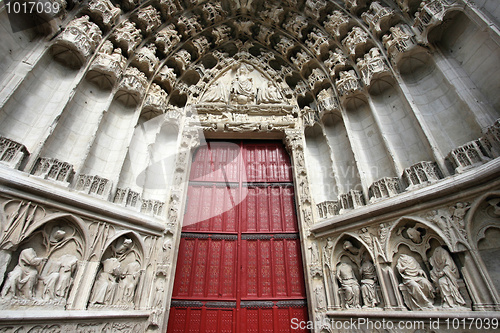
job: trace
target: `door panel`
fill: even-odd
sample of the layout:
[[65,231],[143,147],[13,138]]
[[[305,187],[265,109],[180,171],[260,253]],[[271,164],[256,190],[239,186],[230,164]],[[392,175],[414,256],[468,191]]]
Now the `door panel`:
[[293,194],[293,187],[289,186],[273,186],[269,185],[259,186],[249,185],[247,188],[247,193],[246,197],[242,202],[241,232],[246,233],[276,233],[291,232],[298,233],[295,211]]
[[237,221],[238,207],[235,203],[239,202],[239,192],[237,187],[233,185],[229,186],[219,183],[206,183],[202,184],[190,184],[188,188],[188,202],[183,224],[183,232],[222,232],[237,233]]
[[236,299],[236,287],[237,263],[236,259],[237,249],[237,238],[228,236],[183,235],[179,249],[179,254],[173,294],[173,298],[194,299]]
[[286,234],[287,238],[280,238],[265,235],[267,239],[259,235],[254,236],[248,235],[243,236],[241,241],[242,261],[241,299],[247,299],[265,298],[270,299],[305,298],[305,292],[301,267],[300,252],[300,245],[298,239],[286,239],[292,235]]
[[193,159],[178,257],[168,328],[169,332],[298,332],[291,329],[292,320],[307,321],[307,311],[298,228],[294,202],[294,190],[289,158],[281,144],[273,142],[220,142],[216,141],[198,149]]

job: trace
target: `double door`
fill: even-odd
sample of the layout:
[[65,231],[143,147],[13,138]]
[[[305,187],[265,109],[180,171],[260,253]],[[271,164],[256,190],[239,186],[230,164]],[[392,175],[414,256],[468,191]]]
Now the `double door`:
[[307,321],[307,311],[298,227],[294,203],[294,192],[290,161],[282,144],[278,142],[225,142],[213,141],[198,149],[193,159],[188,190],[188,198],[184,218],[168,326],[168,332],[298,332],[292,329],[292,322]]

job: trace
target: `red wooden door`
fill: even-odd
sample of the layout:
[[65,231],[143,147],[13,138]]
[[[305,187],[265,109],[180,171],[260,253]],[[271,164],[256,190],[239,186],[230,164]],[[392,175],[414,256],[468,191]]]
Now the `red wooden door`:
[[193,160],[188,191],[188,198],[181,238],[171,307],[167,332],[301,332],[292,328],[292,322],[308,321],[298,227],[294,204],[294,193],[290,162],[282,144],[277,142],[222,142],[214,141],[198,149]]

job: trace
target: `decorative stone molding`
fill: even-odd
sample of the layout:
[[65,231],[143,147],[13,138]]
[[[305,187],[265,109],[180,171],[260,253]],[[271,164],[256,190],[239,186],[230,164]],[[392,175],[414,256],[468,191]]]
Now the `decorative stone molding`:
[[307,19],[303,16],[299,14],[292,12],[290,12],[287,18],[283,23],[283,28],[288,31],[293,35],[300,39],[302,39],[303,38],[302,33],[302,29],[304,29],[307,25]]
[[195,38],[190,42],[193,45],[197,52],[198,57],[200,57],[204,55],[209,49],[211,45],[206,36],[200,36]]
[[482,164],[490,160],[490,158],[485,155],[481,149],[481,145],[479,140],[474,140],[454,149],[449,153],[447,158],[451,163],[455,169],[456,172],[459,173],[464,171],[468,169]]
[[213,28],[211,32],[214,37],[215,37],[214,44],[218,46],[228,41],[230,37],[231,33],[231,29],[228,25],[222,24]]
[[128,67],[126,70],[118,87],[118,90],[115,96],[118,100],[122,101],[125,105],[129,105],[133,106],[138,104],[142,98],[146,90],[147,86],[147,79],[145,75],[135,67]]
[[348,71],[344,71],[340,72],[340,78],[335,81],[337,89],[341,97],[352,95],[361,91],[361,86],[354,70],[350,70]]
[[384,33],[400,19],[397,15],[394,10],[388,7],[382,6],[379,1],[375,1],[370,4],[370,10],[365,12],[361,14],[362,19],[369,25],[370,29],[375,36],[379,36]]
[[137,51],[134,55],[132,59],[131,64],[136,67],[142,72],[149,76],[153,74],[156,70],[158,65],[159,60],[156,56],[156,46],[153,44],[148,44],[150,45],[144,46]]
[[118,79],[122,74],[126,64],[126,60],[120,48],[113,49],[113,45],[109,40],[104,42],[96,56],[91,64],[88,72],[86,78],[90,81],[96,84],[103,89],[109,89],[113,87]]
[[292,56],[291,59],[294,64],[300,69],[302,70],[304,66],[305,65],[310,62],[313,58],[309,55],[305,49],[303,49],[297,53],[295,57]]
[[187,66],[190,64],[191,60],[191,55],[187,50],[183,49],[182,49],[173,54],[171,58],[171,59],[180,70],[182,72],[184,72]]
[[74,19],[68,23],[68,24],[61,34],[56,38],[52,46],[52,54],[56,60],[70,67],[77,68],[81,66],[89,57],[94,52],[102,37],[102,33],[98,26],[89,20],[89,16],[86,15],[79,18]]
[[417,9],[419,5],[421,0],[396,0],[397,3],[403,12],[408,13],[413,13]]
[[379,78],[385,74],[390,73],[389,67],[386,64],[383,59],[379,49],[376,46],[369,51],[369,53],[365,54],[363,59],[359,58],[357,61],[357,64],[362,76],[363,83],[368,87]]
[[154,200],[150,199],[151,200],[142,200],[141,208],[141,212],[147,214],[157,216],[161,216],[163,212],[164,202],[158,200]]
[[364,205],[364,201],[362,192],[357,190],[350,190],[348,193],[340,194],[339,199],[341,205],[341,209],[343,210],[354,209],[358,208]]
[[284,14],[285,10],[280,6],[274,3],[270,2],[265,2],[265,10],[261,12],[262,17],[271,22],[276,26],[280,26],[281,23],[284,17]]
[[363,9],[365,8],[367,4],[367,0],[344,0],[345,4],[345,8],[351,12],[351,13],[356,15],[357,14]]
[[331,34],[338,40],[339,40],[346,36],[351,25],[349,16],[343,12],[335,9],[332,13],[328,15],[324,23],[325,30]]
[[337,98],[333,88],[331,86],[330,88],[321,90],[317,95],[317,99],[319,115],[320,120],[325,114],[332,113],[336,110],[339,110],[339,102]]
[[407,190],[408,189],[418,185],[431,183],[437,181],[441,178],[439,170],[435,162],[426,161],[422,161],[415,164],[405,169],[403,173],[402,178],[408,186]]
[[313,90],[317,91],[321,86],[324,86],[324,83],[328,81],[328,76],[324,71],[319,68],[314,68],[308,78],[309,87]]
[[25,146],[19,143],[4,137],[0,136],[0,163],[8,166],[15,169],[19,168],[25,157],[29,154]]
[[423,0],[420,4],[419,9],[415,15],[415,20],[413,26],[413,28],[417,34],[417,37],[420,42],[426,45],[429,43],[428,38],[428,33],[435,27],[443,23],[444,18],[449,9],[455,7],[455,0]]
[[220,2],[206,2],[202,7],[203,16],[206,22],[210,25],[212,25],[220,21],[224,18],[226,14],[222,7]]
[[88,9],[93,19],[95,19],[97,23],[102,23],[104,27],[108,29],[112,27],[116,22],[121,13],[120,9],[114,6],[110,0],[91,0],[88,5]]
[[329,47],[329,40],[327,35],[317,28],[314,28],[307,36],[305,43],[307,46],[316,52],[316,56],[318,57],[327,52]]
[[150,5],[140,9],[134,14],[134,20],[139,28],[140,28],[145,35],[149,35],[154,31],[160,26],[162,22],[160,14],[157,9]]
[[319,120],[318,112],[306,106],[302,111],[301,109],[301,114],[303,119],[303,123],[305,127],[312,126],[318,122]]
[[156,44],[161,52],[166,55],[176,47],[181,40],[177,30],[174,24],[170,24],[166,26],[156,34],[155,39]]
[[123,206],[128,207],[138,208],[138,203],[140,203],[141,199],[140,193],[133,191],[129,188],[117,188],[113,202],[119,204]]
[[45,157],[42,157],[38,159],[32,172],[33,175],[46,179],[57,181],[65,183],[69,183],[74,173],[73,167],[71,164],[57,160],[57,159]]
[[352,58],[356,59],[357,58],[364,54],[366,50],[370,49],[373,45],[373,43],[369,37],[368,33],[364,31],[361,27],[354,26],[347,36],[342,41],[342,45],[344,45],[347,49]]
[[158,2],[160,9],[161,12],[165,17],[170,18],[176,14],[179,10],[175,1],[165,0],[159,0]]
[[483,148],[487,151],[488,155],[493,158],[500,156],[500,119],[497,119],[495,123],[491,126],[490,126],[485,130],[484,135],[481,139],[479,139],[481,143]]
[[161,114],[166,110],[167,106],[167,99],[168,95],[158,84],[152,83],[149,89],[143,104],[141,116],[149,115],[145,119],[151,119]]
[[402,190],[399,178],[397,177],[386,177],[376,181],[370,186],[369,191],[369,196],[371,200],[375,200],[394,196],[400,193]]
[[158,71],[158,72],[155,77],[155,82],[157,82],[162,86],[169,92],[171,92],[174,86],[177,79],[176,75],[173,69],[165,65]]
[[348,60],[341,49],[337,48],[336,47],[335,51],[331,50],[330,52],[329,50],[329,58],[324,61],[324,65],[330,70],[330,76],[333,78],[337,77],[337,75],[340,71],[348,68],[349,66]]
[[429,221],[442,231],[449,241],[453,246],[452,250],[457,250],[458,243],[465,244],[469,244],[464,217],[472,205],[468,202],[458,202],[455,204],[447,207],[435,209],[421,214],[421,217]]
[[142,36],[140,30],[136,28],[135,22],[124,21],[112,34],[110,38],[129,56],[131,55],[135,48],[139,45],[142,40]]
[[75,184],[75,189],[78,191],[105,199],[109,197],[112,185],[112,182],[107,179],[100,177],[96,175],[95,176],[91,175],[79,174]]
[[194,15],[189,13],[185,13],[179,17],[177,25],[178,25],[184,37],[188,38],[195,35],[202,30],[202,28],[196,17]]
[[384,45],[387,50],[389,55],[393,62],[397,63],[402,54],[411,50],[417,45],[413,32],[409,26],[405,24],[399,24],[389,29],[390,33],[383,36],[382,40]]
[[285,36],[280,36],[279,38],[279,42],[275,45],[275,49],[284,56],[287,57],[292,48],[295,46],[295,42],[289,38]]
[[331,200],[329,201],[325,201],[317,204],[317,208],[319,216],[322,219],[329,218],[339,214],[341,207],[339,201],[335,200],[335,201]]
[[294,93],[297,95],[305,95],[309,90],[309,86],[303,81],[299,81],[294,88]]
[[315,20],[319,20],[320,18],[320,13],[326,11],[327,4],[327,0],[306,0],[304,10],[307,15],[315,19]]

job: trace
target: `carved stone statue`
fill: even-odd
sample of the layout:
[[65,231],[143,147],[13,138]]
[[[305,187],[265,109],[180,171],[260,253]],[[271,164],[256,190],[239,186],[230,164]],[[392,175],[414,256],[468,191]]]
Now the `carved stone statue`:
[[434,288],[427,278],[426,274],[422,269],[416,259],[411,256],[404,254],[402,254],[399,258],[396,266],[403,279],[403,285],[406,287],[407,293],[403,293],[408,307],[413,310],[422,310],[434,308],[433,304],[434,298]]
[[203,96],[201,100],[203,102],[211,102],[215,103],[218,102],[222,103],[226,103],[228,102],[229,92],[228,88],[223,83],[219,82],[216,82],[210,86]]
[[247,104],[253,101],[255,97],[255,92],[252,78],[248,77],[248,74],[252,71],[245,64],[241,64],[237,71],[236,77],[233,81],[231,87],[231,92],[232,100],[240,104]]
[[120,262],[115,258],[109,258],[102,262],[103,268],[96,280],[90,299],[90,304],[102,304],[107,305],[112,303],[116,289],[117,285],[117,278],[121,275],[120,268]]
[[316,242],[312,241],[308,248],[310,250],[311,254],[311,263],[317,265],[321,264],[320,263],[319,258],[319,250],[317,245]]
[[44,286],[43,291],[43,298],[45,299],[54,300],[58,298],[66,299],[70,287],[72,283],[73,274],[75,272],[78,260],[75,256],[69,254],[65,254],[58,259],[52,267],[47,276],[43,277],[43,282]]
[[378,303],[378,298],[376,290],[376,285],[377,277],[375,267],[373,263],[368,259],[364,258],[362,262],[360,270],[361,278],[361,290],[363,301],[363,308],[371,308],[375,307]]
[[357,255],[359,253],[359,249],[355,247],[354,246],[350,241],[346,240],[343,245],[343,249],[348,252],[354,255]]
[[343,306],[348,309],[351,308],[360,308],[360,287],[356,277],[353,269],[350,264],[342,262],[337,267],[337,277],[341,285],[341,287],[344,292],[344,302]]
[[459,287],[457,281],[459,277],[459,272],[453,260],[448,252],[441,247],[437,247],[429,261],[433,267],[430,274],[433,282],[438,286],[438,290],[441,294],[443,301],[443,307],[448,308],[457,308],[465,305],[465,301],[459,291]]
[[261,87],[259,88],[257,96],[257,103],[260,104],[269,104],[278,103],[282,102],[283,99],[281,95],[275,85],[273,85],[271,81],[269,81]]
[[325,310],[326,308],[326,303],[324,294],[324,290],[322,286],[316,286],[314,290],[315,297],[316,303],[316,309],[319,310]]
[[422,242],[422,237],[420,231],[415,227],[411,227],[407,229],[408,238],[409,237],[414,243],[418,244]]
[[36,251],[32,248],[27,248],[20,252],[18,263],[14,269],[9,273],[6,281],[1,293],[2,298],[11,297],[19,297],[27,299],[32,299],[35,295],[35,287],[38,281],[39,277],[37,266],[41,264],[44,258],[37,257]]
[[136,288],[139,280],[141,269],[139,262],[132,262],[127,265],[126,269],[122,272],[121,279],[119,282],[118,287],[116,301],[118,304],[129,305],[133,305]]

